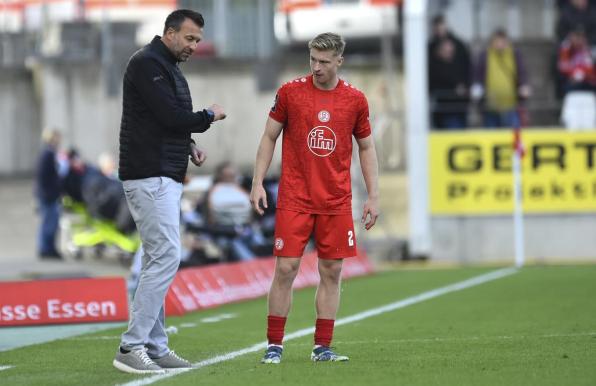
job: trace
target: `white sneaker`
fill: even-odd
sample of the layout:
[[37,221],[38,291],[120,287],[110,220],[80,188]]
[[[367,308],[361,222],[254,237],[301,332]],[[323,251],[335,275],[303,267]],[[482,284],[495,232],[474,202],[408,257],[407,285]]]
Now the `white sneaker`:
[[188,369],[192,368],[192,364],[187,360],[177,355],[174,351],[170,351],[166,356],[159,358],[152,358],[155,364],[156,364],[163,369]]
[[127,353],[122,353],[120,349],[119,349],[115,358],[113,361],[113,365],[119,370],[127,373],[138,374],[158,374],[165,373],[165,370],[155,363],[147,354],[145,349],[132,350]]

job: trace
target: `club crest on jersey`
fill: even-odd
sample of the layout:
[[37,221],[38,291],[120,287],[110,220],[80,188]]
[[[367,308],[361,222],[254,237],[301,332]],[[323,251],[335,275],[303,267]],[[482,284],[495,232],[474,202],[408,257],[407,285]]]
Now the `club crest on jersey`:
[[334,132],[329,127],[325,126],[317,126],[311,130],[307,138],[309,148],[312,153],[318,156],[323,157],[329,156],[335,150],[336,144],[336,136]]
[[325,110],[321,110],[318,114],[318,117],[319,121],[324,123],[329,121],[330,119],[330,114],[329,112]]
[[284,243],[283,239],[278,237],[278,238],[275,239],[274,244],[276,250],[279,250],[283,249],[284,245]]

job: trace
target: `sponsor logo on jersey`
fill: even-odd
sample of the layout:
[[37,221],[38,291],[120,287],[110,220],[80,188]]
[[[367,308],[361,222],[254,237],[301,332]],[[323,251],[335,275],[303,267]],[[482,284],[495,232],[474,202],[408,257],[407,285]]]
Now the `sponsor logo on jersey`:
[[324,123],[329,122],[330,118],[330,114],[329,112],[325,110],[321,110],[318,114],[318,117],[319,121]]
[[283,249],[284,245],[284,242],[282,238],[279,237],[275,239],[274,244],[276,250],[280,250]]
[[329,156],[335,150],[336,144],[336,136],[334,132],[329,127],[325,126],[317,126],[311,130],[307,138],[307,143],[309,148],[312,153],[318,156],[323,157]]

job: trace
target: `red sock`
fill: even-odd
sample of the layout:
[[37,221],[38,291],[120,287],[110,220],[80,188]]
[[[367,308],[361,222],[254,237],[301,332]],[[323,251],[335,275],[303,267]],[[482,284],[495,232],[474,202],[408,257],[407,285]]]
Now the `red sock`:
[[282,345],[284,334],[285,323],[287,318],[285,317],[270,315],[268,315],[267,320],[267,338],[269,344]]
[[314,344],[317,345],[329,347],[331,343],[333,335],[334,325],[335,320],[331,319],[317,319],[316,322],[314,338]]

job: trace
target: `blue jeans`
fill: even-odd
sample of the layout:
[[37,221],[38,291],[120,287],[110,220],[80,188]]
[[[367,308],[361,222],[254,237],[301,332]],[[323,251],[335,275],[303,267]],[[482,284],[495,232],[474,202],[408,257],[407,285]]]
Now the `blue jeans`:
[[466,127],[466,115],[462,113],[442,113],[440,114],[435,114],[434,120],[437,130],[455,130],[462,129]]
[[41,218],[40,226],[38,232],[38,253],[41,255],[56,255],[58,254],[55,243],[59,224],[59,219],[61,207],[59,201],[49,202],[50,203],[39,202],[39,210]]
[[512,128],[518,126],[520,123],[518,114],[516,110],[509,110],[504,112],[486,111],[484,114],[484,126],[487,128]]

